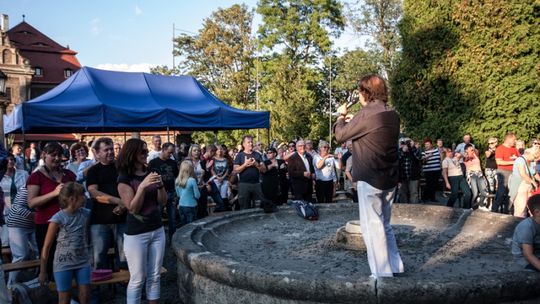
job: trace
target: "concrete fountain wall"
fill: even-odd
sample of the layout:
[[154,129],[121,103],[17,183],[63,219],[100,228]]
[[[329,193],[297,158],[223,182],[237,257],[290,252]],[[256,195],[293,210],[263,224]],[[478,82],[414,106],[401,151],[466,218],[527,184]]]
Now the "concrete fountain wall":
[[277,213],[265,214],[259,210],[242,211],[205,219],[183,227],[177,231],[173,239],[173,245],[177,259],[179,302],[184,303],[495,303],[540,297],[540,274],[516,269],[510,251],[510,242],[517,220],[510,216],[485,212],[424,205],[394,205],[392,222],[406,270],[400,277],[371,279],[365,249],[345,247],[336,240],[336,232],[348,221],[358,219],[357,205],[350,203],[320,205],[320,221],[310,222],[298,217],[293,209],[284,206]]

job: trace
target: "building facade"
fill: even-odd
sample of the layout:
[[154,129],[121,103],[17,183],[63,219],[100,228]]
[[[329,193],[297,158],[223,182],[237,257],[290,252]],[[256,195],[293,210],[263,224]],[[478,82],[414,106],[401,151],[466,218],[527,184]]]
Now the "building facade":
[[13,106],[29,99],[30,97],[31,83],[34,72],[30,65],[30,61],[22,55],[20,51],[12,44],[5,30],[8,26],[7,16],[3,15],[0,18],[0,70],[7,76],[6,89],[6,104],[2,105],[6,107],[8,112],[10,112]]

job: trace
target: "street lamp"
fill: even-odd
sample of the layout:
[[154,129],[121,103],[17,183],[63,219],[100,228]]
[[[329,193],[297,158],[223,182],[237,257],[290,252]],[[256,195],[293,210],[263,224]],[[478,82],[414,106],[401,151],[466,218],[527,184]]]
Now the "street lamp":
[[7,78],[8,78],[6,74],[4,74],[0,69],[0,133],[1,143],[5,145],[4,123],[3,118],[6,108],[9,103],[9,100],[6,94],[7,88],[6,89]]

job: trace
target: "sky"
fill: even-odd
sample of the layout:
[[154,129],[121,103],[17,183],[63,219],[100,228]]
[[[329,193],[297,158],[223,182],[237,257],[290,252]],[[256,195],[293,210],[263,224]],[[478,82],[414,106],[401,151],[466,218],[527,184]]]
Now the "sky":
[[[258,0],[145,0],[134,1],[130,0],[95,0],[89,1],[69,0],[0,0],[0,13],[8,15],[10,29],[20,23],[25,15],[25,21],[61,45],[68,46],[78,53],[77,57],[81,65],[110,70],[141,72],[148,72],[151,66],[164,65],[171,67],[173,62],[172,51],[173,23],[177,35],[184,31],[189,34],[196,33],[202,27],[203,21],[219,8],[226,8],[238,3],[244,3],[251,8],[255,8]],[[351,49],[361,45],[360,40],[349,28],[335,43],[337,47]],[[255,17],[254,24],[260,23],[260,18]]]

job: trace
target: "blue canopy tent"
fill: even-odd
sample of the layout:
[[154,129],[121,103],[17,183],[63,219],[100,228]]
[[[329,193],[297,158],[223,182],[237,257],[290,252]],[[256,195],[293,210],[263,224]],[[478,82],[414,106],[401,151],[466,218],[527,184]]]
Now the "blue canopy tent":
[[116,72],[84,67],[71,77],[47,93],[29,101],[16,106],[11,114],[4,119],[4,133],[32,133],[36,134],[53,133],[116,132],[137,131],[172,130],[186,131],[269,128],[269,112],[259,112],[236,109],[224,103],[212,94],[194,78],[189,76],[167,76],[142,73]]

